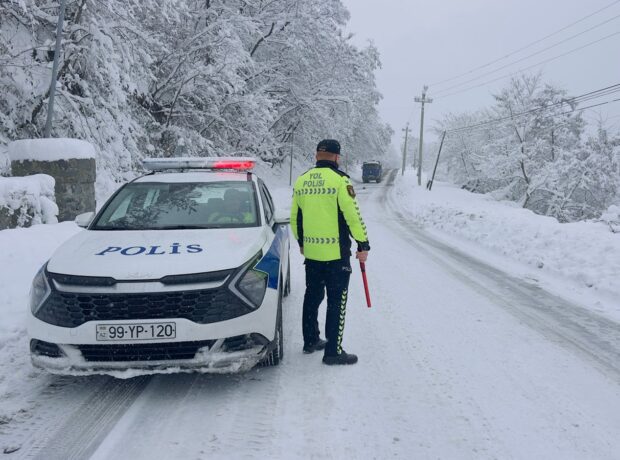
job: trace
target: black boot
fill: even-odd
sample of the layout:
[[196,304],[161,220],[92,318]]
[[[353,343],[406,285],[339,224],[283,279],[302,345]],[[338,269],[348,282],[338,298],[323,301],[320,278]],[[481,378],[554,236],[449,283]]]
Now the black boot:
[[310,344],[304,345],[303,350],[304,353],[307,354],[313,353],[315,351],[324,350],[326,346],[327,342],[328,341],[319,338],[317,342]]
[[343,350],[340,354],[336,355],[325,355],[323,358],[323,363],[329,365],[346,365],[353,364],[357,363],[358,359],[357,355],[347,353]]

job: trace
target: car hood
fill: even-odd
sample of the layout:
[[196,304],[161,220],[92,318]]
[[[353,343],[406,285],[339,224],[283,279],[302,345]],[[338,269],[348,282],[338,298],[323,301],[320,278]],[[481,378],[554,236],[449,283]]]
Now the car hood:
[[209,272],[239,267],[257,253],[266,243],[266,229],[259,227],[234,229],[181,230],[125,231],[101,231],[85,230],[68,240],[52,256],[47,266],[48,272],[81,276],[111,277],[120,280],[153,280],[169,275]]

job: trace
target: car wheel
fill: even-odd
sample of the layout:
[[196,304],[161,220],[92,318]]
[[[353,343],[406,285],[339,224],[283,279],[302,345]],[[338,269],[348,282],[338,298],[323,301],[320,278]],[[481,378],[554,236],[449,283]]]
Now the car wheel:
[[274,347],[259,364],[260,367],[266,367],[277,366],[282,361],[284,354],[284,347],[282,319],[282,295],[279,295],[278,310],[276,322],[276,332],[274,340]]

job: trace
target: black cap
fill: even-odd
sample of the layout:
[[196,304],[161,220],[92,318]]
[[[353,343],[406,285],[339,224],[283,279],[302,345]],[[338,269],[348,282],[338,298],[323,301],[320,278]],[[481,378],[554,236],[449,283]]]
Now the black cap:
[[340,145],[337,140],[329,139],[324,139],[318,143],[317,148],[317,152],[327,152],[335,154],[340,154]]

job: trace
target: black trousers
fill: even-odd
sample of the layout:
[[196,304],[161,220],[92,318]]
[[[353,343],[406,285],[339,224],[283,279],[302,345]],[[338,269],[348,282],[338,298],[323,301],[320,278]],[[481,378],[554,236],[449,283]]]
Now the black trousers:
[[306,279],[306,288],[303,307],[303,327],[304,344],[310,345],[319,340],[318,309],[327,292],[327,309],[325,327],[325,333],[328,343],[325,350],[325,355],[336,355],[342,351],[342,340],[344,327],[349,280],[351,272],[350,258],[339,259],[339,260],[324,262],[306,259],[305,263]]

